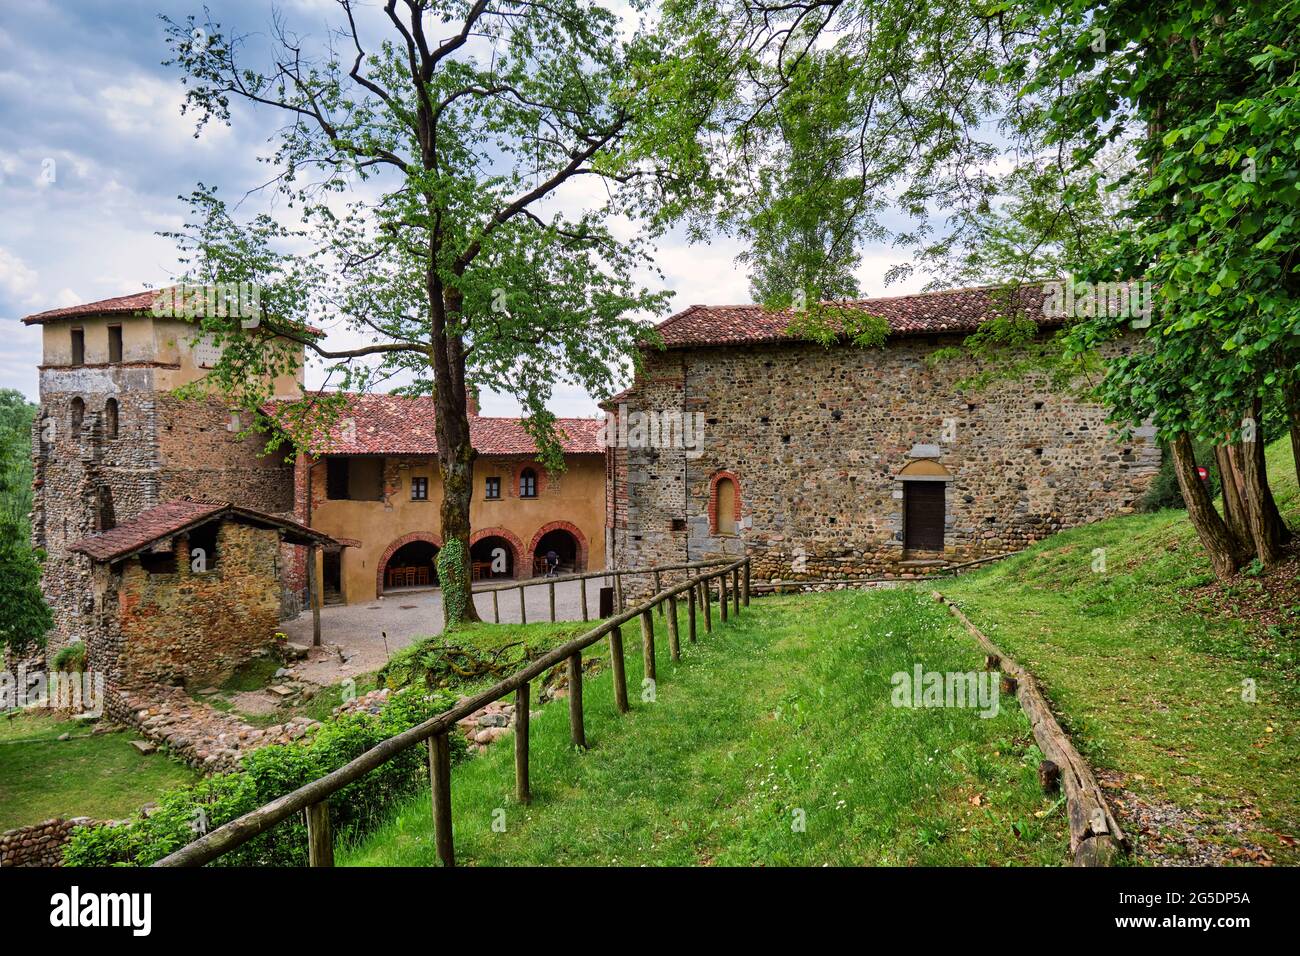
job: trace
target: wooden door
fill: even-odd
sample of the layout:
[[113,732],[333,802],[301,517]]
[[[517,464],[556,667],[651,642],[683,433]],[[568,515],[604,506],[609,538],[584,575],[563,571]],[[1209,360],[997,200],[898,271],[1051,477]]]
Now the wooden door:
[[904,545],[907,551],[942,551],[944,547],[944,528],[946,483],[941,481],[910,481],[905,483],[905,512]]

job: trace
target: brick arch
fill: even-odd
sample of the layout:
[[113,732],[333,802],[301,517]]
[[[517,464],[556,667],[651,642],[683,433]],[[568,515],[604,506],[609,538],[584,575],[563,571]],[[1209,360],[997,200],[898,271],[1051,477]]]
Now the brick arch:
[[710,477],[708,512],[710,534],[716,536],[718,532],[717,523],[718,483],[723,479],[729,479],[733,485],[735,497],[735,517],[737,524],[737,532],[739,533],[743,513],[742,506],[742,491],[740,479],[735,473],[725,470],[719,470]]
[[418,532],[411,532],[396,539],[387,547],[377,563],[376,574],[376,595],[382,595],[384,590],[383,580],[386,567],[388,562],[396,551],[404,545],[417,541],[422,541],[432,544],[440,550],[443,546],[442,539],[437,535],[430,532]]
[[584,570],[588,569],[588,557],[589,551],[587,539],[580,529],[572,523],[564,520],[556,520],[543,525],[534,535],[528,550],[528,565],[530,570],[536,549],[544,535],[555,530],[565,530],[575,538],[578,548],[578,561]]
[[[478,530],[472,533],[469,542],[471,547],[480,540],[490,537],[497,537],[505,539],[510,545],[514,552],[514,558],[513,565],[516,579],[523,576],[524,559],[523,544],[520,538],[508,529],[497,527],[491,527]],[[531,559],[527,564],[531,568]]]

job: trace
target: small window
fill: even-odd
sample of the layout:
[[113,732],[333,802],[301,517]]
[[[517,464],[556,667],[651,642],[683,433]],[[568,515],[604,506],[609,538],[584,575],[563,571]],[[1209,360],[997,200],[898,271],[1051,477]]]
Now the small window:
[[519,493],[521,498],[537,498],[537,473],[532,467],[523,469],[520,475],[520,489]]
[[168,550],[159,552],[148,551],[142,552],[139,557],[142,568],[149,574],[175,574],[177,569],[175,551]]
[[489,500],[498,500],[501,496],[501,481],[500,477],[487,477],[485,481],[485,498]]
[[73,365],[81,365],[85,363],[85,334],[83,329],[71,329],[71,361]]
[[721,535],[735,535],[737,531],[736,504],[736,490],[735,483],[729,478],[718,479],[716,486],[716,525],[717,533]]
[[75,397],[71,403],[71,429],[74,439],[79,437],[84,419],[85,407],[85,402],[79,397]]
[[674,532],[682,532],[686,530],[686,521],[682,518],[671,519],[671,530]]
[[219,522],[213,522],[191,530],[188,536],[188,553],[191,569],[194,573],[205,573],[213,570],[217,563],[217,541]]
[[110,398],[106,401],[105,408],[105,419],[104,428],[106,437],[110,439],[117,439],[119,432],[119,412],[118,403],[115,398]]
[[416,501],[424,501],[428,500],[428,477],[412,477],[411,482],[411,500]]
[[110,363],[121,363],[123,360],[123,331],[121,325],[113,325],[108,327],[108,350]]
[[326,458],[326,498],[332,500],[345,500],[348,496],[348,462],[346,458]]

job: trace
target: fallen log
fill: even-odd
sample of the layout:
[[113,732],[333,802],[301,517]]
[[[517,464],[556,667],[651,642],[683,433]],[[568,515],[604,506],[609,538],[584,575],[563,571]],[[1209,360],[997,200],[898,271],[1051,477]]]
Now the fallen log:
[[1036,741],[1046,760],[1055,765],[1057,773],[1043,775],[1042,782],[1047,785],[1050,778],[1058,776],[1065,793],[1070,836],[1070,849],[1075,866],[1107,866],[1129,849],[1128,841],[1110,809],[1091,769],[1076,749],[1055,718],[1036,680],[998,647],[957,608],[937,590],[931,596],[945,607],[974,637],[988,656],[999,661],[1003,672],[1012,678],[1003,685],[1010,685],[1030,721]]

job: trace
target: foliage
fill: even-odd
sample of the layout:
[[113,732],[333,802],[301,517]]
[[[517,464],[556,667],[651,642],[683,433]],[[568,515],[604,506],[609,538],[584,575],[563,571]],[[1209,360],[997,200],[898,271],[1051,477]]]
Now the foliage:
[[828,347],[838,343],[846,342],[860,348],[882,347],[889,333],[888,321],[863,309],[827,303],[820,303],[794,313],[787,327],[788,333],[796,337]]
[[38,407],[27,400],[24,395],[15,389],[0,389],[0,512],[11,522],[26,524],[32,505],[32,487],[33,473],[31,455],[31,429]]
[[[458,580],[465,576],[467,567],[467,549],[463,541],[451,538],[438,552],[436,559],[436,566],[439,582]],[[472,601],[472,594],[459,589],[443,590],[443,607],[445,623],[451,625],[463,619],[466,606]]]
[[[213,829],[343,766],[386,739],[435,716],[456,703],[452,696],[407,691],[394,695],[379,715],[357,713],[338,716],[324,725],[307,743],[266,746],[243,757],[243,771],[218,775],[165,792],[146,816],[138,816],[122,826],[77,829],[65,854],[65,864],[78,866],[149,865],[197,838],[195,827]],[[428,776],[425,747],[415,745],[338,792],[330,801],[331,824],[338,843],[359,837],[377,826],[394,802],[418,789]],[[214,865],[302,866],[307,862],[306,823],[294,816],[221,858]],[[454,761],[463,758],[467,748],[461,735],[451,734]]]
[[63,672],[81,672],[85,670],[86,650],[84,642],[78,641],[62,647],[55,655],[52,662],[55,670]]
[[13,520],[7,515],[0,514],[0,579],[3,583],[4,599],[0,603],[0,648],[7,647],[20,654],[34,647],[43,647],[46,633],[53,625],[53,615],[45,601],[40,584],[42,554],[33,550],[27,539],[26,525]]
[[491,650],[453,643],[439,638],[431,638],[408,646],[396,652],[380,672],[380,681],[383,686],[397,689],[413,685],[430,688],[448,688],[483,679],[500,679],[506,677],[520,665],[538,656],[538,652],[522,641],[512,642]]

